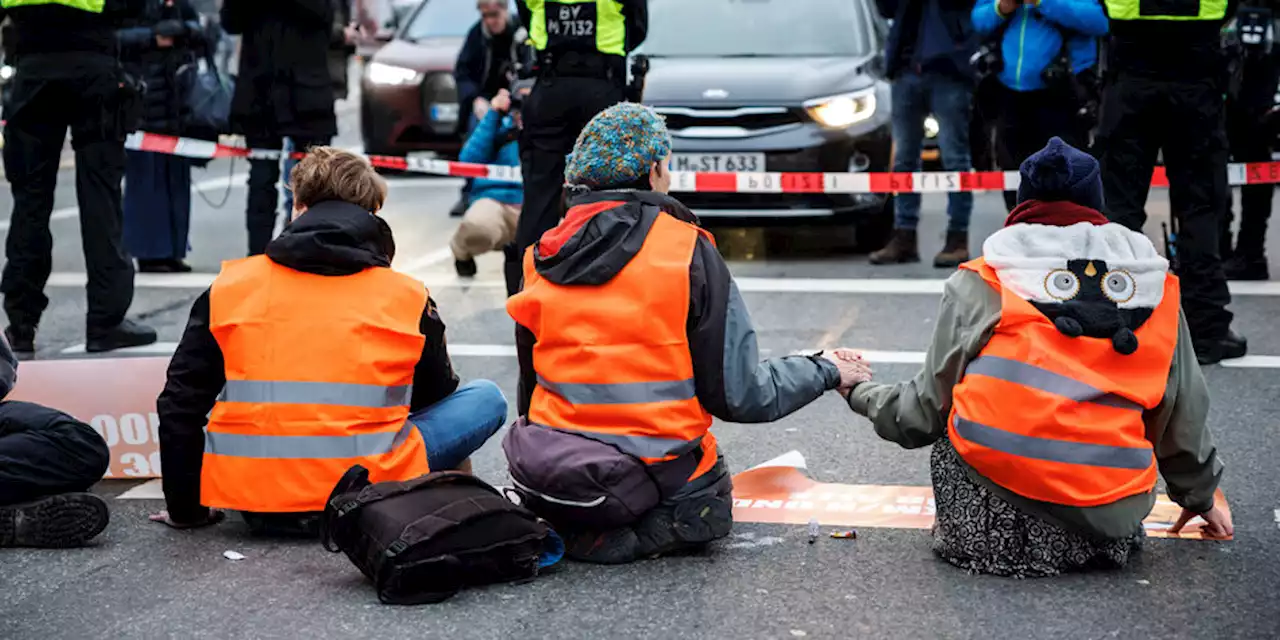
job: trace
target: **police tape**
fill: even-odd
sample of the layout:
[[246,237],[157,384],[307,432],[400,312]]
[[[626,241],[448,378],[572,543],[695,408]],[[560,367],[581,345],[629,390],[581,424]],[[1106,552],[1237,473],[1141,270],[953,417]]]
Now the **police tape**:
[[[974,192],[1016,190],[1020,181],[1018,171],[955,172],[951,171],[899,173],[879,172],[830,173],[808,172],[689,172],[673,171],[670,191],[677,192],[780,194],[865,194]],[[277,149],[257,149],[139,131],[129,135],[125,145],[127,149],[202,159],[226,158],[279,159],[284,153]],[[478,164],[429,158],[366,155],[372,165],[379,168],[404,172],[518,183],[522,181],[520,167]],[[1280,162],[1228,164],[1228,183],[1233,186],[1280,183]],[[1164,167],[1156,166],[1153,172],[1151,187],[1167,188],[1169,184]],[[291,157],[302,158],[306,153],[293,151]]]

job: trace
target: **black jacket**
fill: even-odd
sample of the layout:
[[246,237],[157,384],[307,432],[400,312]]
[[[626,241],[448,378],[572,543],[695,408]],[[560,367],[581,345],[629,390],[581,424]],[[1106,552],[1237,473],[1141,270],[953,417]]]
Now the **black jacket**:
[[328,59],[334,20],[333,0],[226,0],[220,13],[222,26],[227,32],[242,35],[240,62],[231,114],[231,130],[251,138],[288,136],[311,142],[331,139],[337,132],[334,104],[335,97]]
[[16,58],[27,54],[70,53],[95,53],[114,57],[117,53],[116,29],[124,19],[135,18],[142,12],[146,0],[106,0],[103,13],[97,14],[54,4],[0,8],[0,21],[7,16],[13,20],[15,41],[13,48]]
[[[144,11],[139,17],[125,21],[123,28],[118,31],[121,62],[131,74],[145,82],[146,90],[143,98],[142,119],[138,126],[145,131],[179,136],[181,119],[184,109],[184,100],[177,86],[178,71],[182,66],[194,63],[206,47],[204,31],[199,22],[199,16],[186,0],[176,0],[170,5],[164,0],[146,0]],[[174,45],[168,49],[155,46],[158,34],[174,38]]]
[[504,88],[514,79],[517,68],[522,66],[526,68],[532,64],[532,51],[527,42],[527,33],[517,20],[512,19],[508,24],[506,33],[501,35],[510,43],[501,53],[499,58],[495,56],[493,43],[495,36],[484,29],[483,21],[478,21],[468,33],[456,61],[454,75],[459,100],[464,116],[469,114],[476,98],[492,99],[497,92],[496,88],[484,86],[491,72],[504,72],[510,76],[499,88]]
[[[885,61],[887,78],[895,78],[905,71],[909,71],[919,39],[925,0],[875,0],[881,16],[893,21],[891,30],[886,41]],[[974,4],[973,0],[938,0],[942,20],[955,48],[954,52],[948,58],[952,72],[968,79],[973,79],[973,74],[969,60],[977,45],[977,39],[972,28],[971,15]]]
[[1227,91],[1228,59],[1223,50],[1221,28],[1235,16],[1239,4],[1238,0],[1228,0],[1226,13],[1222,21],[1110,20],[1110,35],[1107,52],[1107,65],[1109,72],[1122,72],[1155,79],[1196,81],[1206,78],[1222,83],[1223,91]]
[[[696,397],[708,412],[724,421],[754,423],[775,421],[799,409],[840,384],[840,375],[834,364],[821,357],[791,356],[760,361],[755,332],[744,302],[720,254],[709,239],[700,236],[690,263],[690,294],[687,332],[693,363]],[[669,215],[697,225],[697,218],[681,203],[668,196],[650,192],[598,192],[572,199],[571,206],[603,201],[620,202],[619,206],[597,214],[580,224],[570,218],[543,237],[543,243],[552,238],[565,240],[553,254],[541,255],[541,243],[533,248],[538,275],[553,283],[564,285],[599,285],[609,281],[637,255],[658,215]],[[520,368],[518,413],[527,416],[536,380],[532,350],[538,338],[527,328],[517,324],[517,346]],[[589,288],[581,295],[591,296]]]
[[[157,402],[164,491],[171,516],[180,523],[201,519],[200,480],[206,421],[225,383],[224,357],[209,327],[210,295],[207,290],[195,302],[185,331],[168,369],[166,385]],[[371,267],[389,267],[394,253],[394,240],[384,220],[348,203],[329,202],[317,204],[289,225],[282,234],[268,245],[266,255],[274,262],[301,272],[338,277],[354,274]],[[444,328],[434,301],[428,297],[419,326],[427,341],[415,370],[411,411],[422,409],[452,394],[460,383],[446,351]]]

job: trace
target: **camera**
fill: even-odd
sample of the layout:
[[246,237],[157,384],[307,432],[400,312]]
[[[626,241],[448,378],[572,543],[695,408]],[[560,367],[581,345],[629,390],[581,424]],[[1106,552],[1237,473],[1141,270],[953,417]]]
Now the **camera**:
[[1004,60],[998,43],[985,43],[970,58],[969,62],[979,79],[999,74],[1004,69]]

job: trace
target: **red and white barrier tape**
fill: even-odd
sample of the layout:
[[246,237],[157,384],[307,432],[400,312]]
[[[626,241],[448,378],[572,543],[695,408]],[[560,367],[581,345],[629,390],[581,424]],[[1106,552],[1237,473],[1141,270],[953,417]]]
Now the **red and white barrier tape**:
[[[751,193],[824,193],[828,194],[893,193],[942,193],[1017,190],[1019,182],[1019,172],[942,172],[904,173],[783,173],[779,172],[733,173],[673,172],[671,192]],[[204,159],[228,157],[259,159],[281,158],[282,150],[242,148],[200,140],[140,132],[129,135],[125,145],[129,149]],[[418,173],[519,183],[522,179],[519,167],[476,164],[433,159],[367,156],[375,167]],[[1234,163],[1228,166],[1229,185],[1280,183],[1280,162]],[[1168,181],[1163,167],[1155,167],[1151,187],[1169,187]],[[293,157],[303,157],[304,153],[294,152]]]

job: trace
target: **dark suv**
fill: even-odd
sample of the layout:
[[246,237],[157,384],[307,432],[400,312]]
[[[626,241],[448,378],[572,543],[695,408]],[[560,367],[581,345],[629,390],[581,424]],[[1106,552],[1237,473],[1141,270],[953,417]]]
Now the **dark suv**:
[[[882,76],[882,44],[886,29],[869,0],[676,0],[650,0],[650,31],[641,51],[652,60],[643,100],[665,116],[674,142],[672,170],[723,172],[841,172],[886,171],[890,162],[891,139],[889,86]],[[677,195],[707,223],[722,221],[738,224],[849,223],[858,225],[860,245],[882,244],[892,227],[891,200],[877,194],[779,194],[683,193]]]

